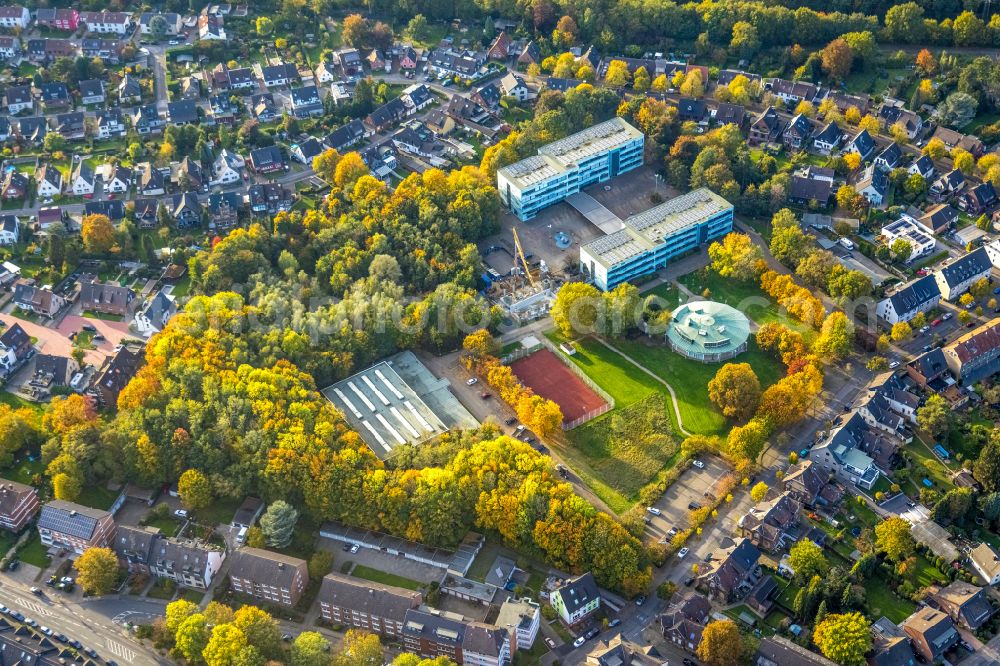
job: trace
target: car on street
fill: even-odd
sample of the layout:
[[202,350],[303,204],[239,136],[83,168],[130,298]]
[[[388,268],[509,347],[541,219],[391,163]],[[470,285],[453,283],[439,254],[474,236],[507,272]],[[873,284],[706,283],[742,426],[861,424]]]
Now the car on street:
[[704,558],[704,561],[707,562],[711,561],[713,554],[714,553],[710,552],[706,554]]
[[573,643],[574,647],[578,648],[582,646],[586,641],[586,640],[585,636],[580,636]]
[[688,509],[691,510],[696,510],[701,508],[701,505],[695,502],[690,502],[688,505]]
[[57,583],[59,579],[57,575],[52,575],[50,577],[46,583],[47,586],[54,587]]
[[517,422],[515,417],[510,417],[506,419],[505,418],[504,424],[508,426],[512,425]]
[[645,603],[646,599],[645,595],[640,594],[640,595],[636,597],[635,602],[636,606],[641,606]]
[[684,548],[681,548],[677,555],[679,559],[683,559],[690,551],[691,550],[687,547],[682,547]]
[[651,507],[647,507],[646,511],[654,515],[659,516],[662,514],[661,510],[655,507],[649,506]]
[[930,345],[925,345],[922,349],[923,352],[928,352],[932,350],[932,346]]
[[471,386],[477,383],[478,379],[474,377],[467,380],[466,383],[467,386]]
[[89,656],[94,659],[98,659],[98,655],[96,651],[92,648],[88,647],[84,648],[83,647],[83,652]]
[[689,658],[684,658],[682,662],[684,666],[697,666],[697,662],[696,662]]
[[621,624],[621,619],[619,618],[615,618],[609,622],[608,627],[611,628],[615,627]]
[[592,628],[586,632],[584,636],[588,640],[597,636],[601,631],[597,628]]
[[953,318],[954,314],[955,313],[949,312],[944,314],[941,318],[941,320],[946,321],[947,321]]
[[188,516],[188,511],[183,509],[178,509],[174,511],[174,516],[178,518],[186,519]]
[[920,334],[925,334],[929,332],[930,331],[930,327],[929,325],[925,325],[919,329]]
[[96,327],[92,325],[88,324],[83,324],[81,327],[82,330],[90,332],[96,332]]
[[352,554],[356,554],[359,550],[359,544],[355,543],[353,544],[352,544],[349,552]]
[[894,369],[900,366],[900,362],[895,360],[890,362],[888,366],[890,369]]
[[705,465],[703,461],[696,459],[691,463],[695,466],[700,469],[704,469]]
[[43,592],[39,587],[32,586],[30,589],[30,592],[38,596],[41,596]]
[[480,395],[481,399],[485,400],[490,398],[491,394],[487,391],[483,391]]

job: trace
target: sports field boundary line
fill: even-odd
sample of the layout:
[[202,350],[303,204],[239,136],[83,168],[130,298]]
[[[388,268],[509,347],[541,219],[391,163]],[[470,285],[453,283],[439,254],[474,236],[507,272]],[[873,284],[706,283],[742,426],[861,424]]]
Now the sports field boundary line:
[[684,427],[678,404],[678,400],[674,389],[667,381],[637,361],[629,355],[602,338],[594,336],[589,336],[612,351],[618,354],[633,365],[654,379],[665,387],[668,391],[677,420],[678,427],[682,434],[689,437],[694,435]]

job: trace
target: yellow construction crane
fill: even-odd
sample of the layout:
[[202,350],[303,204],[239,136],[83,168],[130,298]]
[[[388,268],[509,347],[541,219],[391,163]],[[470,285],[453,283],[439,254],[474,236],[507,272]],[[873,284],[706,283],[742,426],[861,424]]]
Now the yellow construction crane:
[[527,278],[532,287],[537,286],[532,275],[524,254],[516,229],[517,228],[512,229],[515,249],[516,258],[519,259],[523,267]]

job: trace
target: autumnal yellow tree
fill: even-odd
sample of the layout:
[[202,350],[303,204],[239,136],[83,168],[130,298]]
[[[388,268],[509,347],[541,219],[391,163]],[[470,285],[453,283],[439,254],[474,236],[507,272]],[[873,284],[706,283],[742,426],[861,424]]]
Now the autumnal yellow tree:
[[730,620],[716,620],[706,625],[702,632],[702,638],[696,649],[696,654],[700,660],[709,666],[738,666],[742,661],[745,649],[743,640],[735,623]]
[[866,662],[865,655],[871,649],[872,638],[868,622],[861,613],[853,612],[844,614],[831,614],[818,623],[814,631],[813,640],[825,656],[843,666],[864,666]]
[[113,246],[115,242],[115,229],[108,216],[101,214],[92,214],[83,216],[81,230],[81,238],[86,252],[94,254],[102,254],[108,252]]
[[85,550],[73,563],[78,572],[77,580],[84,592],[93,595],[103,595],[111,591],[118,579],[119,567],[116,555],[108,548],[91,547]]
[[877,134],[880,130],[881,127],[880,122],[877,117],[870,115],[866,115],[858,121],[858,126],[860,130],[866,130],[871,134]]
[[610,86],[615,87],[621,87],[627,85],[631,79],[631,75],[627,63],[621,60],[611,60],[605,73],[605,83]]

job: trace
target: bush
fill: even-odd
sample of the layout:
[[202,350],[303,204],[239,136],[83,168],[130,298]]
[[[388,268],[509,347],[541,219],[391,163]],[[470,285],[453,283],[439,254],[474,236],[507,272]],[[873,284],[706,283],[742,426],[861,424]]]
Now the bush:
[[542,614],[543,618],[549,621],[555,620],[558,616],[557,612],[551,605],[545,604],[547,605],[542,606]]

